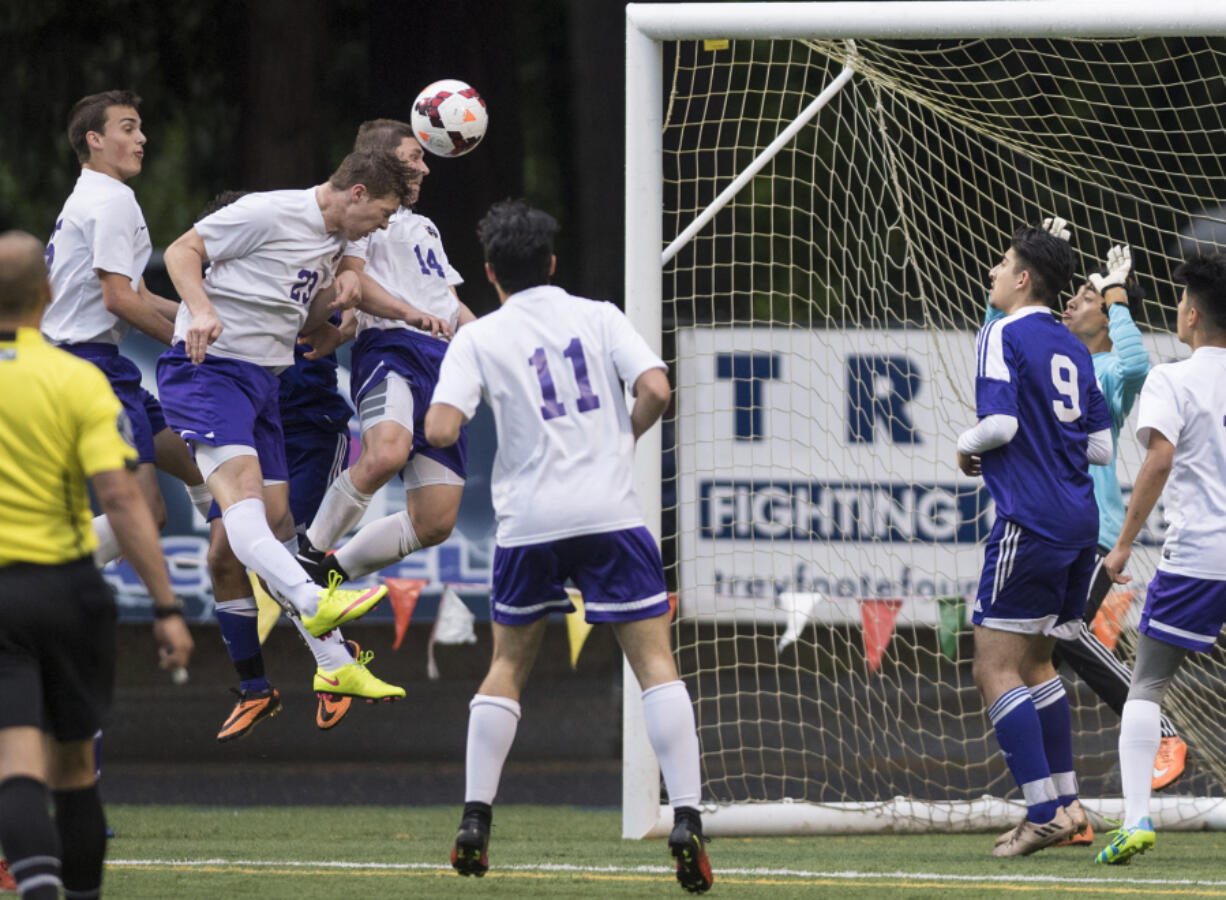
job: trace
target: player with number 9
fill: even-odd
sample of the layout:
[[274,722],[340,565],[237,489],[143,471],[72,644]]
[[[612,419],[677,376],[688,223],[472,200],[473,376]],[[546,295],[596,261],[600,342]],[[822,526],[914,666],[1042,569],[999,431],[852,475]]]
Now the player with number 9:
[[1111,417],[1096,381],[1088,350],[1048,308],[1073,275],[1073,253],[1068,243],[1043,228],[1018,228],[1004,257],[991,271],[991,305],[1005,315],[984,325],[977,342],[976,404],[979,423],[958,437],[958,465],[965,475],[982,475],[996,506],[996,521],[985,545],[985,561],[974,608],[974,673],[1003,753],[1027,803],[1027,819],[996,841],[995,856],[1025,855],[1082,833],[1089,824],[1079,804],[1072,761],[1071,714],[1065,692],[1050,660],[1056,638],[1074,634],[1081,622],[1098,532],[1098,512],[1087,467],[1111,460]]

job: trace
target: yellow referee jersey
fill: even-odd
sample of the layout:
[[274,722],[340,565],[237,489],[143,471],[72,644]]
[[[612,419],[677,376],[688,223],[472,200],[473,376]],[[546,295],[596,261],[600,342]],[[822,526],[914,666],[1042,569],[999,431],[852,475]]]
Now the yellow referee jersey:
[[91,528],[92,516],[85,479],[99,472],[119,469],[136,462],[136,450],[120,436],[131,433],[124,412],[103,373],[92,364],[48,344],[34,328],[0,333],[0,567],[17,562],[53,564],[76,560],[90,553],[97,544]]

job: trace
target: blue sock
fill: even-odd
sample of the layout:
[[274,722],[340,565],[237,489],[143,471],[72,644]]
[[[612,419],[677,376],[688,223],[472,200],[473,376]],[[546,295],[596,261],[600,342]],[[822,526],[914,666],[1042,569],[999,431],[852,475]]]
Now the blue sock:
[[1012,775],[1022,790],[1028,809],[1028,820],[1037,823],[1047,823],[1054,817],[1059,806],[1046,757],[1039,718],[1029,691],[1025,686],[1017,686],[999,697],[988,711],[997,739]]
[[216,613],[220,631],[228,652],[240,677],[240,689],[244,691],[262,691],[269,689],[269,683],[265,675],[258,633],[258,618],[256,609],[225,609],[219,603]]
[[1071,709],[1062,680],[1057,677],[1029,689],[1037,712],[1042,732],[1044,750],[1060,805],[1065,806],[1077,798],[1077,785],[1073,765],[1071,725]]

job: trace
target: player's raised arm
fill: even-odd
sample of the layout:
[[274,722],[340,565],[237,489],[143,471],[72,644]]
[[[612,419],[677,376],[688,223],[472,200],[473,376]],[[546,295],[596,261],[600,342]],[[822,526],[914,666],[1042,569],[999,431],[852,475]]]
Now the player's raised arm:
[[167,271],[182,301],[187,307],[191,315],[191,322],[185,334],[185,351],[192,362],[198,364],[203,361],[208,346],[222,334],[222,325],[205,291],[203,281],[203,266],[209,260],[202,236],[193,228],[180,236],[164,253],[164,261]]

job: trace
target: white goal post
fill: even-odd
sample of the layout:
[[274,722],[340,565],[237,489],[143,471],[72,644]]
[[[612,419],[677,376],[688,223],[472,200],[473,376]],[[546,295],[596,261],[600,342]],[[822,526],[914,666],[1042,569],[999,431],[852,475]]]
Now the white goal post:
[[[1219,90],[1226,51],[1226,4],[1204,0],[918,0],[914,2],[629,3],[626,8],[625,309],[637,329],[671,366],[677,408],[638,442],[634,485],[678,591],[678,659],[695,700],[703,749],[703,815],[708,834],[989,830],[1013,826],[1024,808],[997,755],[959,650],[947,647],[949,612],[964,625],[966,584],[977,579],[987,499],[952,471],[952,437],[973,421],[973,377],[964,371],[982,311],[986,271],[1005,248],[1012,227],[1045,214],[1069,217],[1085,274],[1113,241],[1147,249],[1149,297],[1134,313],[1155,362],[1182,353],[1169,334],[1170,268],[1190,246],[1226,246],[1226,171],[1208,148],[1226,149],[1226,91]],[[1174,691],[1168,713],[1187,737],[1197,774],[1188,790],[1154,795],[1159,828],[1226,829],[1226,699],[1226,655],[1219,648]],[[624,668],[623,837],[666,836],[673,823],[643,724],[639,685]],[[1123,816],[1114,767],[1116,719],[1090,702],[1075,718],[1090,753],[1106,760],[1090,780],[1103,794],[1082,797],[1095,825]],[[852,357],[863,369],[867,430],[854,435],[829,391],[852,388]],[[845,510],[838,541],[782,521],[802,506],[816,523],[819,486],[829,508]],[[834,569],[845,559],[903,572],[902,582],[835,581]],[[950,747],[965,755],[966,776],[942,795]],[[877,386],[904,383],[913,409],[883,403]],[[1127,424],[1120,437],[1121,483],[1138,460]],[[1137,593],[1116,652],[1127,662],[1141,596]],[[933,531],[966,509],[970,518],[943,537]],[[924,450],[875,449],[901,436]],[[889,625],[869,644],[878,608]],[[892,733],[885,750],[872,737],[877,726]],[[1151,548],[1133,582],[1143,591]],[[938,510],[924,521],[915,510],[926,502]]]

